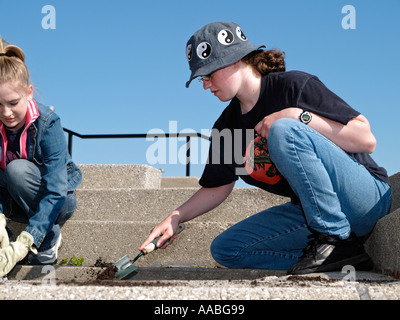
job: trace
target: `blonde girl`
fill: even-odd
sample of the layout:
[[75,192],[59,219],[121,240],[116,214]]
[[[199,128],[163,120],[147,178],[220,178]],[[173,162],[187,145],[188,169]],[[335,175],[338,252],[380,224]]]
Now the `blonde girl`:
[[[18,47],[11,45],[4,47],[0,40],[0,277],[4,276],[14,267],[16,263],[27,257],[27,262],[34,264],[52,264],[56,262],[58,250],[62,242],[60,225],[72,216],[77,204],[75,194],[75,190],[81,182],[81,173],[68,154],[66,142],[60,120],[53,108],[42,105],[33,99],[33,87],[30,82],[28,69],[25,63],[25,56],[22,50]],[[14,243],[10,231],[6,226],[6,218],[27,224],[26,228],[21,233]]]

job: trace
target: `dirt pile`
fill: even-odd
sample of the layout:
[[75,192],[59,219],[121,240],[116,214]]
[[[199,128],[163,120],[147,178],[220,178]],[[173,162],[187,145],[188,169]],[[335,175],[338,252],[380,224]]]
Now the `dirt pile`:
[[115,274],[118,270],[113,264],[113,263],[104,262],[101,257],[96,260],[94,267],[98,267],[102,269],[102,270],[95,275],[97,281],[98,280],[113,280],[115,275]]

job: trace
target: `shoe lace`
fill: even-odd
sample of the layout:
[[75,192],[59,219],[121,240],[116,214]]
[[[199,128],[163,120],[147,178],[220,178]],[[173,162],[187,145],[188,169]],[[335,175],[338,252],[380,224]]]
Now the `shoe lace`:
[[319,245],[322,244],[326,243],[328,244],[332,244],[332,236],[330,236],[318,233],[314,233],[310,235],[309,234],[308,239],[312,238],[307,244],[307,245],[303,250],[303,255],[304,257],[308,257],[312,256],[315,262],[317,259],[317,250]]
[[313,257],[314,261],[316,261],[317,253],[318,241],[319,243],[320,237],[317,235],[319,234],[312,234],[307,237],[312,240],[308,241],[307,245],[303,250],[303,257]]

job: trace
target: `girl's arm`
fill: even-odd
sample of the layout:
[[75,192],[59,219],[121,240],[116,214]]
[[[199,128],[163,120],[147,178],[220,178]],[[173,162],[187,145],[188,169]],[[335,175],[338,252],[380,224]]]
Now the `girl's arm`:
[[[141,250],[154,240],[158,236],[163,235],[157,243],[157,247],[165,248],[174,241],[174,237],[173,236],[177,229],[179,224],[193,219],[213,209],[223,202],[228,197],[232,190],[235,184],[233,181],[232,183],[218,187],[212,188],[201,188],[187,201],[175,210],[165,219],[153,229],[149,236],[138,249]],[[172,237],[171,241],[161,246],[169,237]]]
[[[372,153],[376,146],[376,140],[371,130],[368,120],[362,115],[353,118],[345,125],[316,114],[312,112],[312,120],[307,124],[309,126],[317,131],[333,142],[345,151],[351,153],[363,152]],[[273,123],[280,118],[290,118],[298,120],[303,110],[299,108],[292,107],[281,110],[265,117],[255,126],[255,131],[267,139],[269,131]]]

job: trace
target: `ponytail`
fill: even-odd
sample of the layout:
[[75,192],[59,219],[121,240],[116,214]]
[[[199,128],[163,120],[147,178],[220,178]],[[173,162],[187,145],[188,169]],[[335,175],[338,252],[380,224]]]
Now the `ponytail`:
[[16,81],[21,86],[25,88],[29,86],[29,72],[25,64],[25,56],[23,52],[19,47],[12,45],[8,45],[4,48],[1,39],[0,42],[0,84],[9,81]]
[[285,53],[279,50],[274,49],[272,50],[262,50],[254,51],[243,58],[244,62],[252,66],[262,75],[266,75],[273,72],[281,72],[286,70],[285,65],[284,57]]

